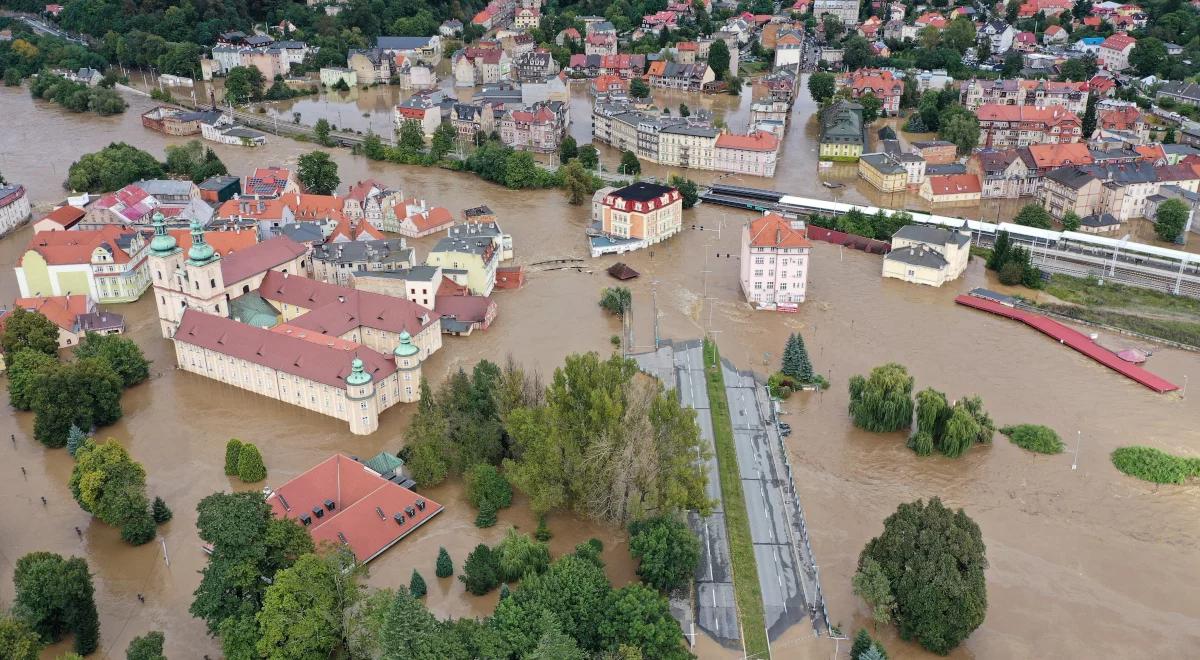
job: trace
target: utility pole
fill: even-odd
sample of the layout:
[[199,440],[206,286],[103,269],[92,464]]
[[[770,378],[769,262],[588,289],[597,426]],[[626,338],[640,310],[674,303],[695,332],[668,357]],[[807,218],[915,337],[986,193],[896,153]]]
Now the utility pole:
[[1072,471],[1077,470],[1077,464],[1079,451],[1081,443],[1081,431],[1077,430],[1077,442],[1076,447],[1074,453],[1073,462],[1071,467]]

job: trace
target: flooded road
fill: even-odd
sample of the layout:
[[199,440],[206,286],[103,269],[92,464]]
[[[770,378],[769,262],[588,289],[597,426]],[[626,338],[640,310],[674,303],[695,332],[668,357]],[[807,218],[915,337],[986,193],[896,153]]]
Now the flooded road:
[[[1200,560],[1200,485],[1156,488],[1118,474],[1107,456],[1119,444],[1144,444],[1200,456],[1200,407],[1193,398],[1156,395],[1022,326],[952,304],[955,295],[975,286],[998,287],[975,260],[962,280],[938,291],[880,278],[880,258],[817,243],[814,249],[808,300],[795,315],[752,312],[740,299],[737,282],[737,232],[750,215],[702,206],[684,218],[713,231],[688,231],[650,251],[620,257],[643,274],[633,282],[636,344],[649,343],[657,317],[660,336],[687,340],[709,330],[739,369],[775,366],[788,333],[803,330],[815,367],[834,382],[827,392],[794,396],[784,406],[795,432],[788,441],[831,619],[849,633],[869,623],[867,608],[851,594],[850,579],[860,550],[900,502],[938,495],[979,522],[989,552],[987,621],[951,658],[1188,656],[1200,643]],[[352,437],[341,423],[174,371],[169,343],[158,337],[152,299],[113,308],[126,316],[131,335],[154,361],[153,380],[124,394],[125,419],[99,435],[117,438],[146,466],[150,493],[165,498],[177,515],[162,530],[171,564],[165,565],[161,543],[129,548],[114,529],[92,521],[72,500],[67,485],[71,462],[64,450],[45,450],[32,439],[32,415],[8,411],[0,422],[0,496],[9,504],[0,516],[0,601],[12,602],[12,562],[34,549],[86,556],[96,577],[104,652],[119,658],[130,639],[154,628],[166,631],[168,657],[218,656],[219,648],[187,610],[204,561],[194,527],[194,505],[212,491],[245,488],[222,474],[223,445],[230,436],[256,442],[263,451],[270,483],[277,485],[338,450],[361,456],[399,448],[411,410],[396,407],[383,415],[378,434]],[[1001,437],[958,460],[915,457],[898,435],[870,435],[852,428],[846,414],[846,379],[892,359],[906,364],[921,387],[932,386],[954,397],[979,393],[997,424],[1042,423],[1055,427],[1072,448],[1080,430],[1079,471],[1070,471],[1071,457],[1028,454]],[[533,272],[525,289],[496,293],[500,314],[490,330],[465,338],[449,337],[426,369],[435,384],[450,370],[509,355],[546,373],[574,351],[611,352],[609,337],[621,330],[596,304],[615,256],[587,262],[593,272]],[[513,236],[518,263],[585,254],[586,207],[570,207],[560,191],[512,192],[466,175],[368,161],[334,150],[344,184],[371,176],[459,212],[486,202]],[[161,157],[164,146],[185,141],[142,129],[138,115],[153,103],[133,98],[127,114],[108,118],[66,113],[10,88],[0,90],[0,116],[16,119],[21,130],[0,132],[0,172],[28,187],[35,204],[59,200],[70,162],[113,141],[126,141]],[[532,532],[533,521],[521,504],[501,513],[498,527],[477,531],[457,485],[446,485],[429,491],[448,511],[371,564],[372,585],[405,585],[413,566],[430,582],[429,606],[440,616],[479,616],[491,610],[495,597],[464,597],[459,582],[432,578],[437,546],[446,545],[458,566],[473,545],[497,540],[509,523]],[[832,192],[820,186],[809,150],[816,127],[800,102],[776,180],[733,180],[810,196],[848,199],[862,194],[852,185]],[[593,535],[603,540],[610,578],[619,585],[633,577],[622,532],[561,515],[550,518],[555,554]],[[215,148],[235,174],[259,164],[292,164],[313,146],[274,138],[264,149]],[[1200,355],[1163,349],[1145,366],[1171,380],[1200,379]],[[777,657],[831,657],[832,642],[811,640],[806,622],[774,649]],[[11,268],[29,236],[28,227],[0,242],[0,301],[18,293]],[[884,633],[892,658],[933,657]],[[695,649],[704,658],[729,655],[705,639]],[[414,242],[423,255],[433,238]]]

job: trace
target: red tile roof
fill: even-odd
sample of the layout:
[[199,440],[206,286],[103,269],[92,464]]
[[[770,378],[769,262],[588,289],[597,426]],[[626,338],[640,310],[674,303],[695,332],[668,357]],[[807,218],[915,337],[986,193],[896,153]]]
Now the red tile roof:
[[449,210],[443,207],[433,207],[426,213],[417,213],[407,218],[416,228],[421,233],[452,224],[453,218]]
[[[329,541],[338,544],[345,543],[360,562],[367,563],[443,510],[443,506],[383,478],[377,472],[345,455],[338,453],[279,487],[266,498],[276,517],[296,519],[307,513],[312,521],[308,528],[315,542]],[[313,509],[319,507],[323,512],[322,518],[313,517]],[[335,508],[325,511],[325,500],[332,500]],[[404,524],[398,524],[395,514],[403,514]],[[424,504],[423,509],[417,506],[418,500]]]
[[124,235],[135,233],[133,229],[123,226],[111,225],[96,230],[39,232],[32,237],[26,248],[37,252],[51,265],[90,264],[94,250],[101,247],[110,253],[114,263],[121,264],[129,262],[130,257],[118,244],[118,239]]
[[84,217],[85,211],[77,207],[69,205],[64,205],[45,215],[41,220],[47,220],[51,221],[65,229],[75,225]]
[[1079,123],[1080,121],[1076,114],[1058,106],[1042,107],[1019,105],[986,104],[979,107],[977,114],[980,121],[1018,122],[1035,123],[1051,126],[1063,123]]
[[957,174],[953,175],[936,175],[928,177],[934,196],[974,193],[981,193],[981,186],[979,178],[976,174]]
[[1100,46],[1100,48],[1121,51],[1136,44],[1136,39],[1126,34],[1119,33],[1109,36]]
[[[248,248],[258,243],[258,232],[250,228],[245,230],[223,231],[211,231],[205,232],[205,241],[219,254],[223,257],[227,257],[240,250]],[[175,238],[179,248],[186,252],[192,245],[191,232],[186,229],[171,229],[168,233]]]
[[19,298],[14,301],[14,306],[30,311],[35,311],[41,314],[61,329],[71,332],[75,329],[77,317],[91,311],[92,306],[87,295],[69,295],[61,296]]
[[258,290],[259,295],[268,300],[293,305],[310,311],[290,321],[292,326],[327,335],[339,337],[356,328],[365,327],[397,333],[407,331],[414,336],[436,321],[430,317],[428,310],[409,300],[325,283],[304,277],[286,277],[281,273],[273,271],[267,274]]
[[363,361],[365,371],[378,382],[396,371],[395,363],[391,358],[364,346],[353,344],[354,349],[337,342],[319,343],[283,333],[278,333],[223,317],[188,308],[181,319],[174,340],[206,349],[339,389],[346,389],[345,378],[351,373],[351,361],[356,357]]
[[255,275],[266,272],[308,252],[305,246],[286,237],[280,236],[242,249],[222,258],[220,263],[223,281],[227,287]]
[[756,131],[746,135],[740,135],[729,133],[723,133],[717,136],[715,147],[768,152],[778,149],[779,141],[775,135],[766,131]]
[[804,232],[793,228],[790,222],[775,214],[767,214],[750,222],[749,227],[750,245],[754,247],[789,248],[810,248],[811,244],[807,239]]
[[1029,153],[1033,157],[1035,166],[1039,169],[1054,168],[1069,164],[1076,165],[1091,164],[1094,160],[1086,143],[1067,143],[1065,144],[1035,144],[1028,147]]

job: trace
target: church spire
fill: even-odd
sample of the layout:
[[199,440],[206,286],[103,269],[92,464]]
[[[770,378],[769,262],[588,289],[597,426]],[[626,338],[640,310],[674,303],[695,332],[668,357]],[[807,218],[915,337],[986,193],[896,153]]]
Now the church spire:
[[192,244],[188,252],[188,264],[196,266],[204,265],[218,258],[213,248],[206,243],[203,226],[199,219],[193,218],[190,224],[190,231],[192,240]]
[[152,220],[154,229],[154,236],[151,242],[151,250],[154,255],[161,256],[167,256],[177,250],[177,242],[175,238],[168,233],[166,226],[165,219],[162,213],[156,211],[153,216]]

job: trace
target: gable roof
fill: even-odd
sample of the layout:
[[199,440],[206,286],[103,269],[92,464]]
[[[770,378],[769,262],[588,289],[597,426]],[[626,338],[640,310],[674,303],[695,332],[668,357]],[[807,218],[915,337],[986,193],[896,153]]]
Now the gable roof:
[[330,336],[339,337],[359,326],[398,333],[405,330],[414,337],[432,322],[426,309],[406,299],[329,284],[303,277],[289,277],[271,270],[265,277],[258,290],[259,294],[267,300],[290,304],[310,311],[290,321],[292,326]]
[[136,234],[136,230],[124,226],[110,225],[96,230],[39,232],[32,237],[26,247],[26,251],[35,251],[50,265],[90,264],[93,252],[98,248],[102,248],[111,254],[113,262],[119,264],[126,263],[131,259],[123,248],[122,244],[128,245],[130,238]]
[[227,287],[231,286],[252,276],[269,271],[276,267],[303,255],[307,252],[307,247],[284,236],[278,236],[237,251],[221,259],[220,264],[223,281]]
[[948,174],[931,176],[927,179],[934,195],[947,195],[981,193],[981,186],[978,176],[973,174]]
[[60,328],[69,332],[74,332],[77,325],[77,318],[81,315],[87,314],[92,306],[87,295],[67,295],[63,296],[31,297],[19,298],[14,301],[14,306],[41,314]]
[[749,246],[754,247],[787,248],[810,248],[811,244],[807,239],[804,231],[793,228],[790,222],[778,215],[770,213],[750,221],[748,226]]
[[74,226],[84,217],[85,213],[83,209],[70,205],[64,205],[43,216],[39,221],[48,220],[65,229]]

